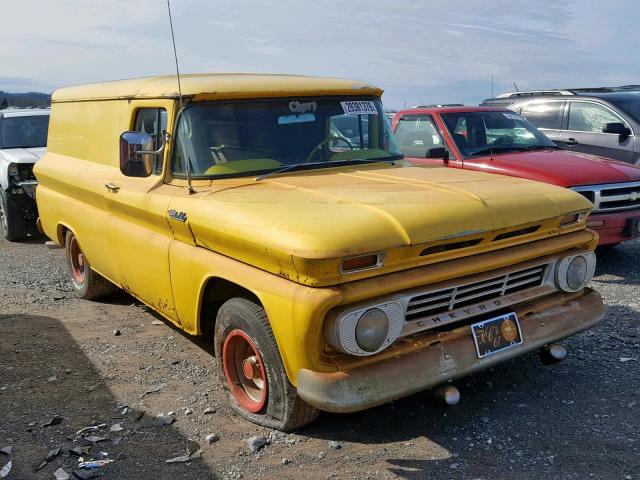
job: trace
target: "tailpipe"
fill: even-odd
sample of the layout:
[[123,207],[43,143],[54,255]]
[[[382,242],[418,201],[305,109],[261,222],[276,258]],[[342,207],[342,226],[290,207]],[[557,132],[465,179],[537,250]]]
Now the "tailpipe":
[[440,403],[446,405],[453,406],[459,403],[461,396],[460,392],[454,385],[446,384],[448,385],[443,385],[436,388],[432,391],[433,397]]
[[540,359],[543,365],[553,365],[559,363],[565,359],[567,355],[567,351],[565,347],[561,344],[555,343],[546,346],[540,349],[539,353]]

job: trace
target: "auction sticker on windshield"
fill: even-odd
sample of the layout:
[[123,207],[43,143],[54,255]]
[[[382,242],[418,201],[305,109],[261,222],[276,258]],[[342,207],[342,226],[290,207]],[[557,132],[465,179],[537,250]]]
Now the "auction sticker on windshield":
[[520,330],[519,322],[515,313],[512,312],[473,324],[471,328],[476,348],[478,358],[482,358],[513,347],[522,343],[522,338]]
[[347,101],[345,102],[340,102],[342,107],[345,114],[376,114],[378,113],[376,109],[374,101]]

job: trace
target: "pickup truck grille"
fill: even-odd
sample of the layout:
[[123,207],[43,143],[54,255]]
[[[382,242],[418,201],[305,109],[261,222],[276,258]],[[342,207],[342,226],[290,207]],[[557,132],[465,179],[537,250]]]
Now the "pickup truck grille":
[[436,315],[462,307],[498,298],[515,292],[542,285],[544,279],[545,265],[538,266],[529,268],[473,283],[416,295],[409,300],[406,312],[406,321],[418,320],[424,317]]
[[640,182],[631,182],[627,183],[609,184],[574,187],[573,190],[581,194],[594,204],[593,213],[620,211],[640,208]]

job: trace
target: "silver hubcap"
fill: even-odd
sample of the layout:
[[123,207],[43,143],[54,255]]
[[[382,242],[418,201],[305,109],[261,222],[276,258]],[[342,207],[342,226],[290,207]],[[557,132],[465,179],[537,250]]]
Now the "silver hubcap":
[[0,199],[0,230],[1,228],[3,234],[6,234],[8,229],[6,212],[5,209],[5,205],[4,200],[1,196]]

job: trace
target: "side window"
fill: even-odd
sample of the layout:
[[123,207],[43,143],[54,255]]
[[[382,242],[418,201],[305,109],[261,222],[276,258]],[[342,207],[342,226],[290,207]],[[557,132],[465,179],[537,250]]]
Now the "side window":
[[[161,108],[142,108],[137,110],[134,127],[134,131],[144,132],[150,134],[153,139],[153,149],[156,150],[161,147],[163,139],[163,133],[167,127],[167,114],[165,109]],[[160,175],[162,167],[162,155],[155,156],[156,164],[154,167],[154,172]]]
[[561,127],[562,117],[562,113],[565,102],[555,101],[554,102],[536,103],[527,105],[522,108],[520,114],[537,127],[541,128],[559,130]]
[[425,157],[428,150],[435,147],[446,147],[435,125],[431,116],[411,116],[401,118],[399,122],[395,133],[398,144],[403,154],[409,157]]
[[604,126],[608,123],[621,123],[626,124],[621,118],[603,106],[594,103],[582,102],[570,102],[568,129],[573,131],[590,132],[596,132],[601,133]]

